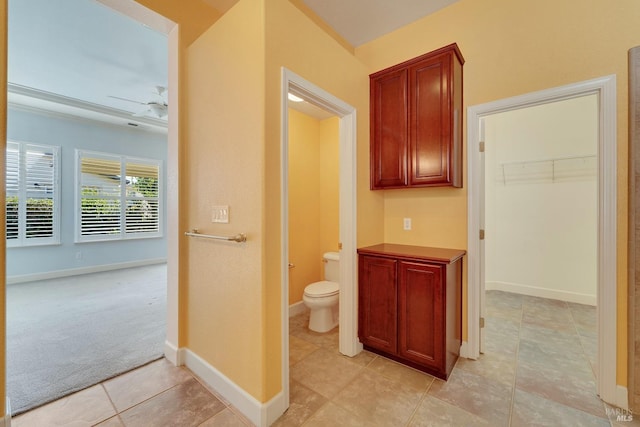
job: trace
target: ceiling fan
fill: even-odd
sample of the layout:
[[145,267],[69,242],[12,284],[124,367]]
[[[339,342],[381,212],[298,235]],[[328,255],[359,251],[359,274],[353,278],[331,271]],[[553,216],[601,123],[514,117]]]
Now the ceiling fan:
[[142,102],[121,97],[111,95],[108,97],[138,104],[144,106],[144,109],[132,115],[138,117],[151,114],[156,117],[161,118],[166,117],[168,110],[168,105],[165,99],[167,90],[164,86],[155,86],[155,93],[158,99],[147,102]]

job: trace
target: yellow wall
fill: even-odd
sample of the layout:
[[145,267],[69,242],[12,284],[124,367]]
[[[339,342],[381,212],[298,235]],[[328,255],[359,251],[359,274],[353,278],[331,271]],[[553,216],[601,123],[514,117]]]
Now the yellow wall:
[[135,0],[139,3],[180,25],[181,37],[181,45],[188,46],[215,22],[221,15],[221,13],[206,3],[199,0],[193,0],[178,2],[163,0]]
[[289,109],[289,228],[289,261],[296,266],[289,270],[289,304],[301,302],[305,286],[309,284],[323,279],[322,253],[338,250],[339,230],[339,120],[335,118],[320,120],[294,110]]
[[[464,107],[612,74],[617,74],[618,128],[618,313],[617,384],[627,384],[627,246],[627,160],[628,156],[627,129],[627,50],[640,44],[640,2],[633,0],[591,0],[587,5],[579,0],[514,1],[510,0],[461,0],[451,6],[356,49],[356,56],[366,63],[370,73],[456,41],[466,60],[464,67]],[[467,173],[462,190],[453,189],[398,191],[386,191],[385,196],[385,240],[397,243],[411,243],[466,248]],[[407,233],[402,231],[398,220],[403,216],[413,217],[415,231]]]
[[[262,2],[258,0],[241,0],[188,48],[187,56],[187,105],[184,186],[183,196],[190,228],[198,228],[204,233],[224,235],[245,232],[249,241],[243,245],[198,239],[189,239],[187,257],[188,280],[180,284],[185,288],[186,308],[183,319],[186,323],[186,346],[258,400],[264,400],[263,332],[263,215],[264,91],[264,31]],[[211,224],[211,208],[215,205],[230,205],[230,224]]]
[[289,270],[289,305],[301,301],[305,286],[321,279],[321,264],[318,256],[321,232],[320,227],[321,209],[320,196],[320,121],[290,108],[289,113],[289,138],[288,142],[289,156],[289,261],[296,266]]
[[328,251],[338,251],[340,225],[339,218],[339,180],[340,176],[339,171],[339,118],[333,117],[320,121],[320,199],[321,209],[320,228],[321,232],[320,239],[320,251],[319,256]]

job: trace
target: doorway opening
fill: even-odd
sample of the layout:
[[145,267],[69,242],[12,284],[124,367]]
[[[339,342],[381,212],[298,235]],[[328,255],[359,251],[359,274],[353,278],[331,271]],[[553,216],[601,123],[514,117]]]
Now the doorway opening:
[[596,293],[597,309],[597,362],[596,381],[598,394],[605,401],[626,408],[626,398],[616,385],[616,181],[616,88],[615,75],[601,78],[472,107],[468,111],[469,224],[468,231],[468,335],[461,352],[464,357],[476,359],[482,350],[481,319],[483,315],[483,301],[485,282],[485,242],[478,237],[485,226],[484,140],[485,134],[484,119],[495,114],[565,100],[594,95],[597,99],[597,152],[596,156],[597,184],[597,289]]
[[[94,109],[84,107],[90,106],[91,102],[85,99],[77,99],[67,93],[63,96],[55,96],[62,94],[48,93],[48,88],[39,88],[35,85],[27,87],[23,85],[20,89],[23,89],[17,95],[25,97],[35,94],[44,96],[39,100],[44,102],[41,107],[37,106],[32,107],[34,111],[29,111],[29,109],[20,110],[19,114],[23,116],[40,114],[48,122],[61,121],[66,120],[71,127],[75,124],[79,127],[86,126],[80,131],[84,133],[82,139],[90,141],[92,139],[85,136],[90,133],[96,137],[93,143],[98,145],[99,136],[104,136],[108,129],[112,129],[110,125],[97,124],[97,121],[104,119],[104,121],[118,121],[122,122],[123,119],[127,121],[144,123],[145,119],[139,119],[123,112],[119,115],[107,108],[100,108],[95,101]],[[53,265],[51,269],[53,275],[50,277],[59,277],[66,272],[74,275],[78,273],[92,273],[107,270],[106,265],[110,263],[114,266],[118,266],[122,268],[129,267],[143,266],[149,264],[161,263],[165,261],[163,258],[171,258],[173,244],[170,236],[167,240],[169,245],[169,255],[160,256],[136,262],[133,255],[130,259],[112,259],[111,255],[118,251],[112,247],[115,242],[107,242],[102,250],[95,251],[95,249],[100,243],[83,243],[79,245],[74,244],[78,241],[73,239],[75,225],[73,221],[67,221],[67,219],[73,217],[74,205],[73,191],[70,195],[64,196],[66,204],[64,210],[65,214],[62,217],[62,226],[72,230],[69,235],[63,238],[62,243],[72,243],[68,247],[76,247],[72,256],[66,257],[79,265],[86,259],[88,263],[95,260],[95,264],[87,265],[86,268],[76,268],[72,265],[62,265],[57,268]],[[162,190],[168,190],[163,198],[168,208],[163,212],[159,209],[161,217],[158,221],[166,237],[176,233],[174,228],[176,222],[173,216],[176,216],[177,208],[174,208],[173,203],[177,198],[177,194],[171,194],[172,189],[176,189],[177,185],[169,180],[178,175],[172,171],[177,171],[177,156],[171,156],[172,151],[178,151],[174,148],[177,144],[177,134],[175,130],[177,127],[177,93],[170,93],[171,101],[172,107],[169,111],[169,126],[168,139],[165,134],[164,139],[168,141],[168,160],[160,166],[160,173],[167,176],[167,182],[162,177],[154,176],[150,176],[147,168],[138,168],[138,170],[132,173],[128,169],[126,176],[142,177],[137,182],[132,179],[127,178],[123,178],[124,173],[120,173],[120,183],[121,187],[125,186],[122,182],[127,181],[127,188],[131,183],[139,184],[136,191],[140,192],[140,181],[161,183]],[[105,5],[109,8],[114,9],[118,12],[124,14],[141,24],[150,27],[168,37],[169,63],[169,82],[163,82],[165,86],[169,86],[177,91],[177,39],[178,35],[177,30],[177,26],[164,18],[145,8],[134,1],[114,2],[104,1]],[[177,307],[177,297],[172,295],[172,289],[177,289],[177,285],[172,285],[170,277],[169,279],[168,293],[163,290],[163,294],[168,294],[169,305],[168,328],[167,341],[172,338],[171,331],[177,330],[177,309],[175,317],[171,317],[171,306],[175,304]],[[61,113],[61,116],[41,114],[39,109],[43,110],[51,106],[45,103],[59,103],[65,96],[70,105],[65,105],[69,108]],[[63,114],[77,115],[81,109],[86,109],[88,116],[87,121],[90,125],[77,120],[78,119],[67,120]],[[67,154],[71,155],[71,161],[65,160],[64,167],[73,172],[75,169],[73,160],[74,150],[70,149],[65,146],[61,155]],[[132,135],[136,132],[142,133],[138,130],[146,126],[134,123],[126,125],[126,121],[123,125],[128,127],[120,133],[128,133]],[[159,343],[157,355],[161,356],[165,352],[166,344],[164,337],[164,330],[157,341]],[[64,182],[62,186],[76,190],[76,185],[71,184],[73,177],[64,176]],[[49,135],[53,139],[57,134],[60,139],[62,125],[57,126]],[[176,269],[177,259],[169,261],[169,276],[172,276],[171,271]],[[151,123],[157,127],[167,126],[164,123],[160,124],[159,120],[151,119],[146,122]],[[104,149],[97,146],[91,150],[101,152],[108,151],[107,144],[103,144]],[[36,275],[22,274],[30,277],[19,277],[17,281],[26,281],[26,279],[34,279]],[[156,274],[164,283],[162,287],[166,289],[167,280],[163,279],[165,272]],[[53,76],[54,74],[55,62],[52,67],[42,67]],[[57,61],[66,61],[74,65],[78,65],[66,57],[62,56]],[[39,14],[45,16],[49,20],[55,20],[52,16],[45,11]],[[138,159],[145,157],[144,152],[140,154],[131,155],[131,158],[135,157]],[[41,259],[50,262],[50,257],[42,256],[33,259]],[[91,7],[97,8],[106,9],[103,5],[97,5],[92,4]],[[72,356],[67,358],[72,362],[77,361],[74,353]],[[161,97],[162,93],[158,89],[158,93],[149,95]],[[87,130],[90,126],[94,126],[94,132],[88,132]],[[80,52],[86,55],[91,56],[95,52]],[[37,278],[47,278],[46,274],[42,273]],[[69,4],[64,6],[73,8],[78,5],[73,5]],[[163,309],[160,316],[167,318]],[[107,178],[103,179],[106,188],[108,182]],[[110,16],[119,16],[119,14],[111,12]],[[34,129],[31,129],[33,136],[38,132]],[[110,112],[114,113],[110,119],[107,118]],[[41,17],[33,15],[32,18],[36,20]],[[29,384],[28,387],[35,387],[34,384]],[[7,397],[12,398],[11,393],[9,392]],[[104,94],[107,95],[117,95],[114,93]],[[72,85],[71,89],[78,89]],[[134,131],[133,127],[140,127]],[[132,164],[134,162],[125,163],[127,165]],[[148,157],[157,157],[150,154]],[[99,322],[94,319],[94,323],[101,323]],[[58,345],[63,348],[62,342]],[[39,90],[26,90],[28,89],[41,89]],[[143,29],[142,25],[136,26]],[[77,23],[83,19],[77,19]],[[99,59],[96,55],[93,59]],[[86,322],[88,326],[92,322]],[[147,212],[152,209],[148,207]],[[77,40],[83,37],[76,37]],[[125,155],[122,152],[117,154]],[[149,142],[146,138],[144,142]],[[122,166],[120,170],[125,170]],[[161,298],[156,296],[156,300]],[[125,342],[123,347],[127,347]],[[83,363],[88,362],[83,359]],[[125,369],[130,369],[129,365]],[[149,31],[148,28],[143,31]],[[43,246],[38,249],[44,249]],[[174,292],[177,296],[177,290]],[[74,15],[71,11],[70,15]],[[125,214],[121,214],[120,218]],[[124,153],[128,155],[131,153]],[[136,108],[142,108],[138,106]]]
[[340,248],[339,339],[339,349],[342,354],[354,356],[361,351],[362,347],[357,337],[356,258],[356,112],[354,108],[287,69],[282,68],[282,91],[281,96],[282,116],[282,164],[281,186],[282,192],[281,219],[282,235],[281,296],[282,356],[281,364],[282,370],[283,410],[289,406],[289,221],[289,134],[288,94],[293,94],[339,118],[339,244]]

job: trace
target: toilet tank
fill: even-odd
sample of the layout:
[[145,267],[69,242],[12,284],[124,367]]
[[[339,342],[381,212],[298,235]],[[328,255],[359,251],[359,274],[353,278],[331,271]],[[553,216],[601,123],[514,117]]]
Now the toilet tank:
[[328,252],[323,255],[324,269],[324,280],[339,283],[339,252]]

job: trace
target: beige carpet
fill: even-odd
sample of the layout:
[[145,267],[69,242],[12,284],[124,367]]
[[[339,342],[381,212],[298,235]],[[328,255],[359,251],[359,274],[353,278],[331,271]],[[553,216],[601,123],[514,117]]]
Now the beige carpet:
[[87,387],[156,359],[162,356],[166,331],[166,264],[154,265],[72,277],[7,285],[7,394],[10,399],[13,414],[20,413],[70,393]]

